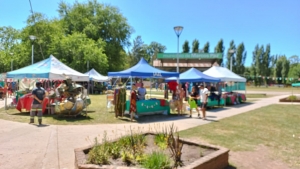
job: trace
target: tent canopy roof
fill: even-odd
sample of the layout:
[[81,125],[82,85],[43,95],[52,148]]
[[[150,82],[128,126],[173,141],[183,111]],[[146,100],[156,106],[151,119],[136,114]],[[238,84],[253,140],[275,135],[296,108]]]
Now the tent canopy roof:
[[19,79],[24,78],[46,78],[52,80],[62,80],[66,79],[66,76],[70,77],[74,81],[89,81],[89,79],[88,75],[83,74],[69,67],[61,62],[56,58],[52,55],[51,54],[49,58],[33,64],[22,68],[17,70],[12,71],[7,73],[7,78],[15,78]]
[[142,59],[134,66],[128,69],[118,72],[108,72],[108,76],[111,77],[145,77],[143,78],[150,77],[156,78],[169,77],[179,77],[179,73],[175,72],[169,72],[158,69],[151,66],[148,63],[144,58],[140,58]]
[[[181,73],[179,78],[180,82],[220,82],[220,79],[216,78],[206,75],[197,69],[195,68],[190,68],[190,69],[182,73]],[[170,77],[172,78],[167,78],[166,81],[178,80],[177,79],[176,77]]]
[[240,76],[236,74],[224,67],[218,67],[214,66],[205,71],[203,73],[209,76],[216,77],[214,78],[219,78],[220,80],[224,82],[228,81],[239,82],[246,82],[246,78]]
[[109,81],[110,79],[109,77],[105,76],[104,76],[99,73],[93,68],[91,70],[85,73],[85,75],[88,75],[90,80],[94,81],[101,82]]

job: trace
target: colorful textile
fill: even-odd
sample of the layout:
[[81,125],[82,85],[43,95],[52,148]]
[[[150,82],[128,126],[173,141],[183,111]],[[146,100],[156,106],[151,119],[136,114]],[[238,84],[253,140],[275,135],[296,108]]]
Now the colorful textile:
[[130,108],[129,113],[134,112],[136,112],[136,104],[137,96],[135,91],[133,90],[131,93],[130,104]]
[[116,90],[115,93],[115,113],[116,117],[120,116],[122,117],[125,111],[126,101],[126,91],[123,87],[122,89],[117,90],[119,91]]
[[168,82],[169,89],[173,91],[177,91],[176,90],[178,83],[175,81],[172,81]]

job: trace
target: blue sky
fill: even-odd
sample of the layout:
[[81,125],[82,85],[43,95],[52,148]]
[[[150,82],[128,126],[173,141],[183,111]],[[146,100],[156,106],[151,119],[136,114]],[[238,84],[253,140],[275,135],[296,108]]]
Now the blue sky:
[[[188,40],[191,44],[194,39],[199,39],[201,49],[208,40],[210,43],[210,52],[212,52],[218,41],[223,38],[226,51],[229,46],[229,42],[233,39],[237,47],[240,42],[244,42],[247,52],[246,66],[250,65],[252,61],[252,52],[256,44],[262,45],[271,44],[271,55],[284,54],[288,57],[295,55],[300,55],[300,0],[184,0],[101,0],[98,1],[118,7],[123,15],[127,18],[129,23],[135,30],[131,37],[133,39],[140,34],[145,43],[149,44],[153,41],[159,42],[167,47],[166,52],[177,52],[177,37],[174,32],[173,27],[179,25],[185,27],[180,37],[180,50],[184,40]],[[30,7],[29,0],[0,0],[0,26],[11,26],[18,29],[25,27],[25,22],[30,13]],[[40,12],[46,14],[49,18],[58,17],[58,4],[61,0],[31,0],[34,12]],[[65,2],[72,3],[75,0],[65,0]],[[86,2],[82,0],[77,0],[80,2]]]

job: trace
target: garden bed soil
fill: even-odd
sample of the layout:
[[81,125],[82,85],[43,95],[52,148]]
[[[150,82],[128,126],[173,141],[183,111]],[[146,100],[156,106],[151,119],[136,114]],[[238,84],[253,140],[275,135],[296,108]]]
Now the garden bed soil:
[[[206,145],[198,143],[180,139],[183,144],[182,153],[181,159],[184,165],[184,166],[178,168],[185,169],[200,169],[204,168],[217,169],[222,169],[228,166],[228,156],[229,150],[227,149],[210,145]],[[83,148],[75,149],[75,168],[78,169],[137,169],[142,167],[138,165],[136,166],[127,166],[120,158],[116,159],[110,159],[110,165],[101,165],[103,166],[92,164],[86,164],[86,159],[88,159],[88,155],[89,151],[92,147],[85,147]],[[162,151],[166,154],[170,156],[171,154],[168,148],[161,150],[154,142],[155,134],[151,133],[145,134],[146,140],[146,145],[144,150],[147,155],[154,151]]]
[[296,96],[296,100],[290,100],[289,97],[284,98],[280,99],[279,98],[279,102],[295,102],[300,103],[300,97],[298,96]]

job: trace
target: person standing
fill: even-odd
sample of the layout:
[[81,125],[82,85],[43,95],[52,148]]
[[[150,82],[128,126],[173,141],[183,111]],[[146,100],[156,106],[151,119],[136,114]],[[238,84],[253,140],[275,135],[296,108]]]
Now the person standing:
[[203,120],[206,120],[206,110],[208,98],[208,89],[201,84],[200,87],[201,91],[200,89],[201,93],[200,92],[201,96],[200,94],[201,105],[201,109],[203,114]]
[[41,87],[41,82],[36,82],[36,87],[32,92],[33,102],[31,107],[30,116],[30,123],[34,123],[34,117],[36,112],[38,112],[38,122],[40,126],[42,123],[42,104],[46,93],[44,89],[44,88]]
[[138,89],[138,96],[139,100],[145,100],[145,95],[147,94],[146,89],[146,87],[145,89],[143,83],[141,83],[141,85]]

